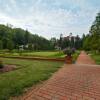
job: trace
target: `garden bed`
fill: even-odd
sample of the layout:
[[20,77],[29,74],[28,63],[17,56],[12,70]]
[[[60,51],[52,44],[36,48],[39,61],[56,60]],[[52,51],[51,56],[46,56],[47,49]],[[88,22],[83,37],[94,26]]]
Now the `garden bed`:
[[12,71],[16,69],[16,66],[14,65],[4,65],[3,68],[0,68],[0,73],[2,73]]

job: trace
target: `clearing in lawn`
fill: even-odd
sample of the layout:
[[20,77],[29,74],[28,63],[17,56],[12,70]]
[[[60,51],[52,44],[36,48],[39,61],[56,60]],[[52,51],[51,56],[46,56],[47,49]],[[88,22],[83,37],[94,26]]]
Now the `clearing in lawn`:
[[7,72],[2,74],[1,72],[0,75],[0,100],[7,100],[12,96],[17,96],[22,93],[25,89],[25,88],[30,87],[33,85],[37,84],[35,83],[40,83],[42,81],[47,79],[56,71],[61,67],[63,63],[59,62],[55,62],[41,61],[37,61],[33,60],[35,61],[24,60],[14,59],[2,58],[2,59],[4,63],[5,64],[9,64],[16,65],[18,69],[13,71]]

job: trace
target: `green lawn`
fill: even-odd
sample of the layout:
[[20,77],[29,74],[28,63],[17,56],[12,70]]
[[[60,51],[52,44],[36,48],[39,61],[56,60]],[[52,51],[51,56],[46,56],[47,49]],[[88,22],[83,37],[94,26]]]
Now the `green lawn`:
[[95,63],[100,65],[100,54],[98,54],[92,53],[91,56],[91,57],[97,62]]
[[63,52],[54,51],[56,52],[50,51],[43,51],[45,52],[41,51],[39,52],[32,52],[22,53],[23,56],[32,56],[45,57],[56,57],[54,58],[58,57],[56,58],[60,57],[63,57],[64,56]]
[[2,53],[1,51],[0,55],[3,56],[1,55],[6,56],[25,56],[38,57],[43,57],[56,58],[61,58],[65,56],[63,52],[53,51],[39,51],[41,52],[37,51],[39,52],[32,51],[34,52],[29,52],[15,53],[6,53],[8,52]]
[[36,61],[22,60],[14,59],[2,58],[3,62],[6,64],[12,64],[16,65],[18,69],[14,71],[8,72],[2,74],[1,72],[0,75],[0,100],[8,100],[10,96],[16,96],[20,94],[24,91],[25,88],[30,87],[33,85],[34,85],[41,82],[42,81],[47,79],[56,71],[64,64],[60,62],[56,62],[40,61]]
[[[2,53],[1,51],[0,55],[3,56],[11,57],[9,56],[15,56],[20,57],[18,56],[27,57],[40,57],[53,58],[64,58],[66,56],[62,51],[58,52],[60,51],[40,51],[36,52],[35,51],[31,52],[22,52],[21,54],[19,53],[6,53],[8,52]],[[73,57],[74,62],[77,58],[80,52],[81,51],[77,51],[72,55]]]

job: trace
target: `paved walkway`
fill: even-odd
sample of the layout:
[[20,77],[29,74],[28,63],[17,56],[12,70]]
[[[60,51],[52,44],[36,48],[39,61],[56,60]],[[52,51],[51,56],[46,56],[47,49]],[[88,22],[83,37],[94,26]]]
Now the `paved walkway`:
[[68,65],[66,64],[57,72],[45,83],[41,86],[35,89],[34,89],[23,98],[22,100],[100,100],[100,66],[98,65],[94,65],[95,63],[85,52],[81,52],[81,53],[78,59],[77,60],[76,64]]

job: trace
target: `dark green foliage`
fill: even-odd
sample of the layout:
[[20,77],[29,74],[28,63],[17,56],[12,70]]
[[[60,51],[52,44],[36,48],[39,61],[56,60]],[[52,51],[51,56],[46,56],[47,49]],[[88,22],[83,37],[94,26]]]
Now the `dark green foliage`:
[[19,28],[15,28],[14,30],[13,28],[13,35],[14,33],[13,40],[15,45],[24,45],[25,43],[25,37],[24,39],[25,31],[23,29]]
[[[19,47],[19,46],[23,45],[25,46],[29,44],[33,44],[34,46],[34,50],[49,50],[54,49],[53,46],[52,44],[51,46],[51,41],[48,40],[42,37],[35,34],[34,35],[29,32],[28,30],[24,30],[20,28],[12,28],[8,26],[2,25],[0,25],[0,49],[3,49],[1,48],[6,49],[10,49],[10,46],[12,50],[13,49],[18,49]],[[7,42],[11,42],[11,46],[10,44],[10,43]]]
[[91,52],[91,57],[95,60],[96,64],[99,64],[100,66],[100,53],[95,54],[94,52]]
[[63,39],[58,40],[58,45],[60,43],[59,47],[60,45],[61,49],[70,48],[68,47],[72,48],[81,49],[82,47],[82,39],[77,35],[78,36],[73,36],[69,37],[69,36],[61,38]]
[[7,40],[7,49],[11,51],[12,49],[13,51],[14,46],[13,41],[9,40],[8,42]]
[[25,44],[32,42],[31,41],[31,35],[30,34],[26,29],[25,33],[24,38],[25,36]]
[[100,52],[100,13],[98,13],[94,22],[90,29],[90,34],[86,36],[83,40],[84,40],[83,44],[83,48],[86,50],[91,50],[95,51]]
[[6,49],[7,47],[7,42],[8,40],[12,40],[13,34],[12,33],[12,29],[9,27],[4,25],[0,25],[0,40],[2,40],[3,44],[3,49]]
[[33,46],[30,42],[30,44],[28,44],[28,48],[29,50],[33,50]]
[[83,47],[83,49],[88,50],[92,49],[91,48],[90,45],[91,43],[91,39],[89,35],[87,35],[84,40]]
[[3,43],[1,39],[0,42],[0,50],[3,49]]

